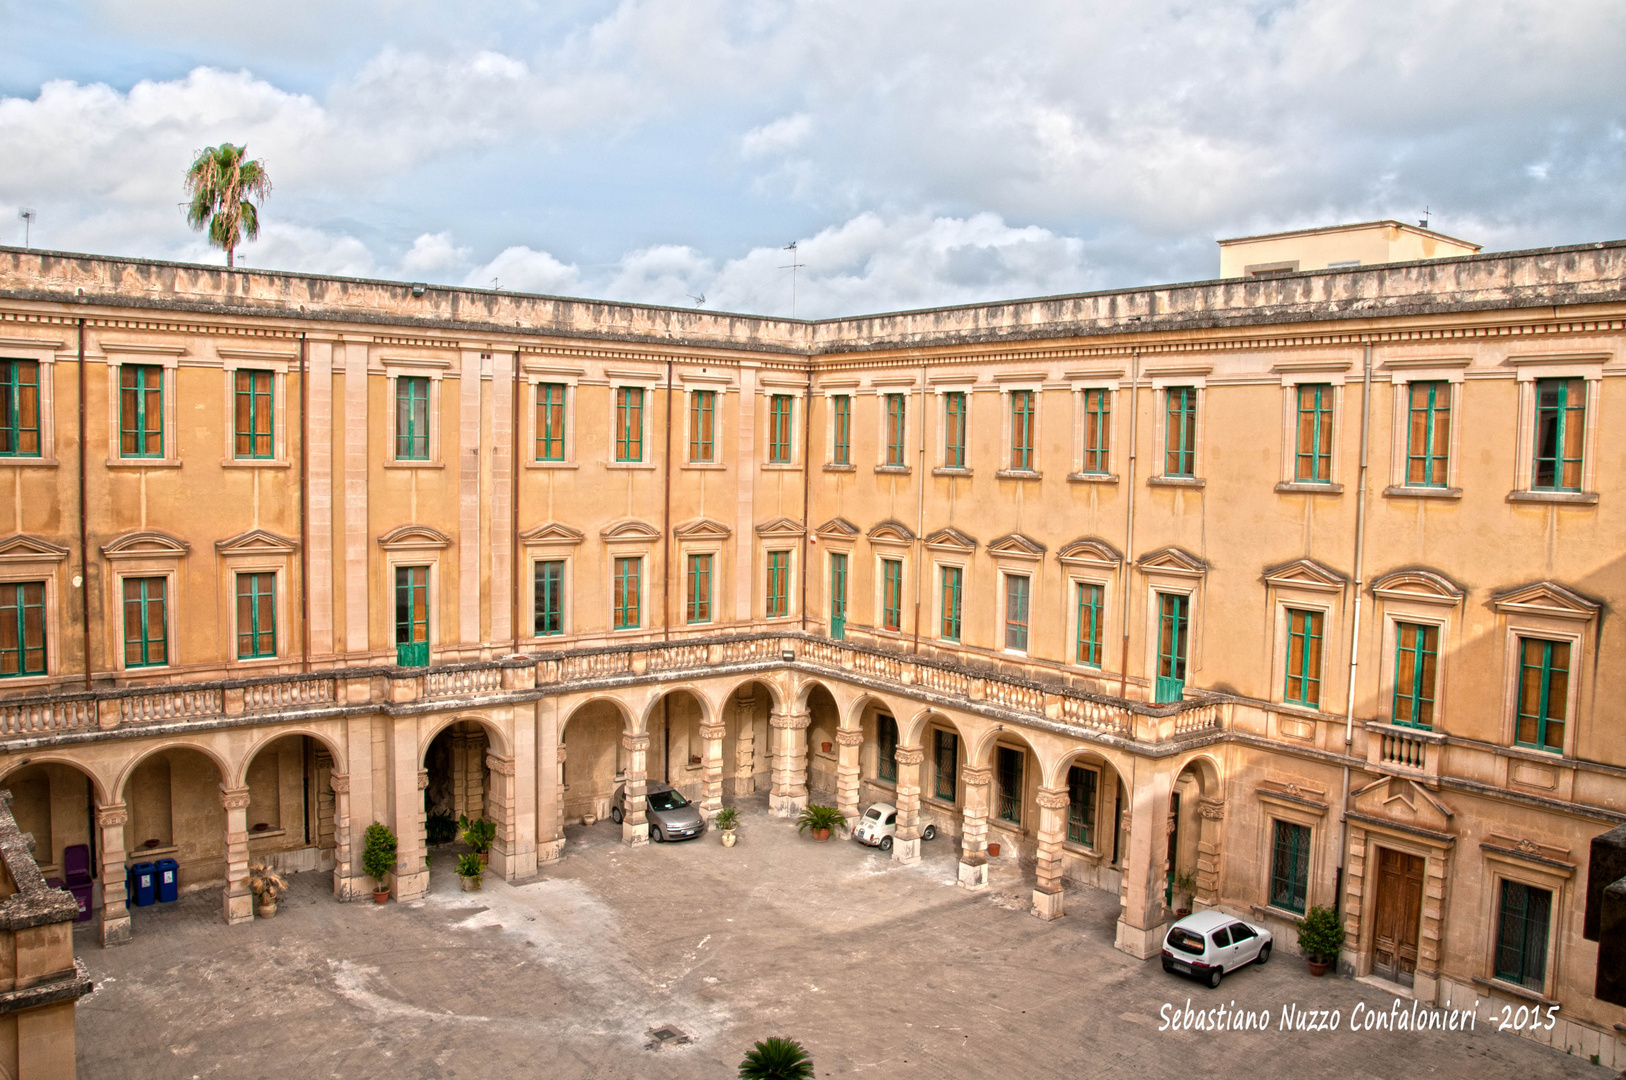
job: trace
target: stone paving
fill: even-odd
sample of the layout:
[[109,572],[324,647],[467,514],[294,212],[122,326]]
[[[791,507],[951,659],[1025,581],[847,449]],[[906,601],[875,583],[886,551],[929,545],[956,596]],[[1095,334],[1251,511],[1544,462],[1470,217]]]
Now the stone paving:
[[[1401,1077],[1610,1077],[1614,1073],[1511,1035],[1488,1032],[1366,1033],[1276,1031],[1283,1005],[1349,1012],[1358,1003],[1387,1012],[1393,999],[1374,988],[1337,978],[1313,979],[1298,957],[1281,952],[1266,966],[1239,971],[1214,992],[1112,949],[1116,896],[1087,889],[1069,890],[1067,918],[1044,924],[1027,913],[1028,888],[1018,867],[997,859],[990,891],[975,895],[956,887],[953,841],[927,842],[921,864],[908,868],[848,841],[816,845],[757,805],[746,806],[737,847],[725,850],[715,839],[626,849],[611,823],[569,828],[566,856],[535,881],[515,886],[488,878],[480,893],[460,893],[448,848],[434,855],[432,894],[411,904],[335,904],[325,874],[300,874],[275,919],[227,928],[215,889],[134,914],[135,943],[105,951],[82,929],[75,942],[98,988],[79,1005],[77,1029],[80,1080],[144,1077],[649,1078],[727,1078],[753,1040],[772,1034],[793,1036],[808,1045],[820,1076],[1025,1077]],[[1159,1031],[1161,1008],[1223,1004],[1271,1012],[1272,1030],[1222,1033]]]

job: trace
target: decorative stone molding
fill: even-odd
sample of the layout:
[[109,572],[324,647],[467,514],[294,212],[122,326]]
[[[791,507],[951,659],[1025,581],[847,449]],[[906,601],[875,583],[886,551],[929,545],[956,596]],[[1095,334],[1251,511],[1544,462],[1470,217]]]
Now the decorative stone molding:
[[981,766],[979,767],[962,767],[959,772],[959,780],[968,786],[983,787],[990,785],[992,781],[992,766]]
[[426,769],[419,769],[417,777],[417,786],[419,790],[427,790],[429,782],[428,773]]
[[1068,809],[1071,805],[1071,798],[1069,788],[1046,788],[1042,787],[1037,789],[1036,796],[1036,804],[1040,809],[1059,810]]
[[897,747],[894,755],[896,762],[900,765],[908,765],[915,766],[921,764],[924,759],[924,752],[922,747]]
[[645,733],[639,734],[626,733],[622,734],[622,747],[630,752],[648,751],[651,740],[650,734]]
[[702,739],[708,741],[720,741],[726,736],[726,725],[721,723],[703,724],[699,726],[699,734]]
[[351,779],[348,774],[338,773],[330,773],[330,785],[332,790],[337,794],[348,794],[351,789]]
[[1201,817],[1208,820],[1219,821],[1224,820],[1224,804],[1200,801],[1198,809]]
[[221,795],[222,806],[227,810],[246,810],[250,803],[249,789],[245,788],[229,789],[221,788]]
[[838,729],[835,733],[835,741],[842,746],[861,746],[864,739],[862,730],[854,729]]
[[126,824],[128,820],[128,810],[126,804],[119,803],[96,807],[96,818],[98,826],[104,828],[120,827]]
[[809,727],[811,723],[811,712],[802,712],[774,710],[770,715],[770,725],[775,728],[785,730],[802,730]]
[[508,757],[502,757],[494,754],[488,753],[485,760],[487,767],[494,773],[507,777],[513,777],[516,773],[516,768],[514,760]]
[[567,762],[567,747],[562,741],[557,747],[556,759],[558,763],[563,764]]

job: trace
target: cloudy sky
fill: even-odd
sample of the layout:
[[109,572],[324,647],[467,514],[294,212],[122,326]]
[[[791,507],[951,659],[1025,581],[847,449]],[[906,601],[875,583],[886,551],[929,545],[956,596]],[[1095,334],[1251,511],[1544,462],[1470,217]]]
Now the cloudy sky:
[[260,239],[243,249],[247,265],[584,295],[785,315],[792,307],[789,242],[798,242],[797,315],[822,316],[1212,277],[1218,237],[1381,217],[1415,220],[1429,206],[1434,227],[1500,250],[1626,237],[1626,4],[1611,2],[1326,0],[1322,2],[875,0],[381,0],[291,0],[246,5],[227,0],[0,0],[0,240],[22,243],[21,207],[35,209],[34,247],[222,262],[183,222],[181,177],[194,150],[221,141],[246,142],[275,180]]

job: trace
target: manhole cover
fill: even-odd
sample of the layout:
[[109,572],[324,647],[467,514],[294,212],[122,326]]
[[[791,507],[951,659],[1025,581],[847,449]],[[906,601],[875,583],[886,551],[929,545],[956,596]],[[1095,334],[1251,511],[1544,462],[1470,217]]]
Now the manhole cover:
[[690,1037],[672,1025],[665,1025],[649,1031],[650,1040],[645,1046],[650,1049],[688,1044],[692,1041]]

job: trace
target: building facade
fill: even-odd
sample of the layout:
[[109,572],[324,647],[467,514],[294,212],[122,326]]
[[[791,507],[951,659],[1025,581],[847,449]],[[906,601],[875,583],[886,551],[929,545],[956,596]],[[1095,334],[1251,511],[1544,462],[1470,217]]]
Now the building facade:
[[[615,787],[669,781],[713,809],[755,792],[786,813],[814,798],[853,812],[881,798],[899,805],[898,859],[917,859],[924,829],[958,846],[962,885],[984,887],[992,842],[1031,877],[1036,915],[1061,917],[1069,887],[1116,890],[1120,949],[1152,956],[1174,906],[1224,905],[1290,933],[1311,905],[1336,907],[1347,929],[1344,967],[1406,985],[1424,1002],[1561,1006],[1542,1039],[1614,1060],[1623,1011],[1592,997],[1598,946],[1581,933],[1590,839],[1626,821],[1626,760],[1619,664],[1626,451],[1626,244],[1609,243],[814,322],[0,248],[0,777],[48,875],[70,844],[94,848],[103,942],[128,938],[124,867],[137,858],[176,857],[187,887],[221,889],[228,922],[251,919],[247,862],[332,871],[336,897],[363,895],[359,835],[374,820],[399,833],[398,897],[427,890],[426,815],[469,812],[498,823],[492,866],[518,880],[560,855],[566,821],[607,814]],[[642,843],[651,826],[634,812],[623,836]]]

